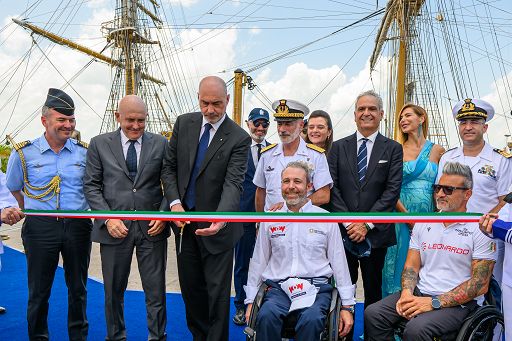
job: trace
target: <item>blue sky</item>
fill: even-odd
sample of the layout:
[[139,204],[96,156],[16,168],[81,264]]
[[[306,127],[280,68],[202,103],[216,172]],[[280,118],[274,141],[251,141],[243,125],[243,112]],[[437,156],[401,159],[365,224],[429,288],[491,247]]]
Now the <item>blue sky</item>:
[[[175,45],[173,55],[179,58],[182,68],[182,76],[193,95],[200,77],[214,73],[229,81],[235,68],[240,67],[247,70],[284,52],[323,37],[370,14],[386,5],[383,0],[320,0],[316,1],[268,0],[175,1],[163,0],[163,12],[167,20],[168,33]],[[8,24],[11,17],[17,17],[28,8],[32,9],[26,19],[38,25],[44,25],[51,16],[54,23],[52,30],[59,31],[67,24],[62,34],[99,51],[106,45],[100,34],[100,23],[112,19],[116,1],[103,0],[75,1],[16,1],[0,0],[1,7],[0,56],[4,62],[0,66],[0,73],[10,77],[0,77],[0,105],[3,115],[12,119],[0,121],[0,132],[13,132],[27,116],[41,105],[48,87],[61,87],[91,60],[66,48],[41,41],[34,47],[27,32]],[[245,91],[244,112],[249,112],[253,106],[268,106],[270,101],[284,96],[308,103],[311,109],[324,109],[330,112],[336,125],[335,137],[340,138],[355,130],[352,114],[353,100],[358,93],[371,87],[383,92],[388,80],[387,57],[383,57],[375,72],[369,73],[368,63],[382,14],[317,42],[287,57],[260,67],[250,73],[261,92]],[[512,124],[509,84],[512,84],[512,2],[505,0],[477,0],[443,1],[427,1],[430,17],[435,18],[437,14],[452,11],[457,14],[456,28],[460,37],[459,47],[467,43],[468,48],[457,51],[470,65],[469,72],[473,86],[460,96],[480,96],[494,104],[500,114],[491,125],[488,138],[494,145],[502,144],[504,135]],[[87,140],[98,133],[110,86],[111,70],[103,64],[93,63],[72,83],[76,93],[78,127]],[[457,139],[449,113],[450,107],[458,97],[449,76],[447,83],[448,90],[444,95],[443,108],[451,144],[457,144]],[[37,114],[35,119],[19,133],[17,139],[30,138],[42,132]],[[429,72],[436,73],[447,72],[450,62],[447,55],[442,55],[444,68]],[[28,81],[27,76],[40,57],[42,66]],[[15,63],[31,50],[30,62]],[[442,46],[441,23],[437,27],[438,43]],[[54,11],[59,3],[67,9],[63,11]],[[18,99],[14,94],[21,85],[22,94]],[[43,56],[39,47],[48,52],[48,58]],[[62,77],[51,63],[61,68]],[[276,137],[271,129],[271,140],[275,141]],[[12,72],[15,65],[20,65],[16,73]],[[509,75],[509,82],[503,80],[504,75]],[[383,51],[384,55],[390,51],[387,47]],[[148,0],[141,2],[150,7]]]

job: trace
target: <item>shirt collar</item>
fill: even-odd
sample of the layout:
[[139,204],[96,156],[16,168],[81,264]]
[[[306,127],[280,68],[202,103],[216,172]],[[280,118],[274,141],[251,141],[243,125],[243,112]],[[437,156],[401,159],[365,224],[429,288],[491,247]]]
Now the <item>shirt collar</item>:
[[[253,139],[251,139],[252,143],[251,142],[251,147],[253,147],[257,145],[258,143],[258,142],[257,142]],[[259,142],[259,144],[261,144],[262,147],[265,147],[266,145],[266,140],[261,141],[263,142]]]
[[[307,199],[309,200],[299,209],[299,213],[308,212],[310,211],[310,209],[312,206],[311,200]],[[285,201],[282,211],[291,213],[293,212],[288,209],[286,202]]]
[[[44,132],[41,137],[39,139],[39,144],[40,152],[43,153],[48,150],[51,150],[51,147],[49,145]],[[68,138],[64,146],[63,145],[63,149],[65,148],[69,150],[69,151],[73,151],[73,143],[72,143],[70,138]]]
[[492,161],[493,152],[493,148],[486,142],[484,142],[484,146],[482,150],[479,155],[480,157],[485,159],[489,161]]
[[201,128],[205,126],[205,124],[210,123],[215,132],[216,131],[217,131],[224,121],[227,115],[224,113],[220,120],[215,123],[211,123],[207,121],[205,117],[203,115]]
[[[127,137],[122,129],[120,129],[121,141],[122,145],[124,145],[131,140]],[[142,136],[144,135],[141,135],[136,141],[141,145],[142,143]]]
[[[375,143],[376,138],[379,132],[378,131],[374,132],[374,133],[367,137],[365,137],[373,143]],[[357,139],[358,143],[361,139],[365,138],[357,129],[356,134]]]

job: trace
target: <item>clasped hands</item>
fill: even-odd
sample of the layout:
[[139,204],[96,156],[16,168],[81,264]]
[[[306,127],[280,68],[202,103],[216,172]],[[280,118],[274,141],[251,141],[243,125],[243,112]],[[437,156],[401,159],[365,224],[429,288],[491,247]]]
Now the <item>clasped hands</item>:
[[[201,236],[211,236],[217,234],[220,230],[226,226],[226,222],[212,222],[210,226],[207,228],[201,229],[197,229],[195,232],[196,235]],[[183,207],[179,202],[171,207],[171,212],[185,212],[184,208]],[[190,224],[190,221],[175,221],[176,226],[180,228],[184,228],[186,224]]]
[[[128,229],[125,225],[122,220],[118,219],[111,219],[106,222],[106,226],[108,231],[111,236],[118,239],[125,238],[128,234]],[[149,223],[148,235],[152,236],[152,237],[157,235],[161,233],[165,227],[165,221],[159,220],[151,220]]]
[[406,289],[402,291],[400,298],[396,304],[396,310],[399,315],[409,320],[424,312],[433,311],[432,302],[432,298],[427,296],[425,297],[412,295],[409,290]]
[[15,207],[6,207],[8,208],[3,208],[1,211],[1,222],[7,224],[12,225],[18,222],[23,219],[25,215],[19,208]]
[[347,228],[347,232],[348,236],[353,242],[358,243],[364,241],[368,232],[366,225],[363,223],[351,223]]

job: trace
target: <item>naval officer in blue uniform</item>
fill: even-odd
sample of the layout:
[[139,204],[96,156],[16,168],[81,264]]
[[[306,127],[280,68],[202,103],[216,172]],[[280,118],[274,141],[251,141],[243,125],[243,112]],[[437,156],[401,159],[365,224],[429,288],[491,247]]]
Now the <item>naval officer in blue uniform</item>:
[[[48,92],[47,98],[42,110],[41,122],[45,129],[44,134],[33,140],[14,144],[7,168],[7,186],[18,202],[20,208],[35,210],[87,210],[88,206],[83,193],[83,180],[85,167],[87,144],[69,138],[75,127],[74,104],[70,96],[58,89],[50,88]],[[87,340],[88,324],[86,314],[86,285],[91,246],[90,234],[92,227],[91,219],[69,219],[46,217],[28,216],[23,223],[22,238],[27,261],[29,294],[27,311],[28,335],[30,340],[49,340],[47,321],[50,294],[60,254],[63,259],[63,265],[68,293],[68,335],[70,340]]]

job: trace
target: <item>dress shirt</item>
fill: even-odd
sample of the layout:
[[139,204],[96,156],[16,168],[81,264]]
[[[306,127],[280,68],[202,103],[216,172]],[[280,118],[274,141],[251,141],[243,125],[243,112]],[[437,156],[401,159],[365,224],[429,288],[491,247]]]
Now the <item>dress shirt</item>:
[[[330,277],[334,275],[337,289],[344,305],[355,305],[355,288],[352,284],[338,223],[309,223],[289,222],[287,223],[261,223],[254,250],[253,256],[250,261],[247,284],[244,288],[247,295],[246,304],[253,302],[260,285],[267,279],[277,282],[284,280],[290,277],[306,278],[321,277]],[[309,201],[301,208],[299,212],[309,212],[326,213],[328,212],[314,205]],[[280,212],[290,212],[285,204]]]
[[252,139],[251,148],[251,153],[254,165],[257,166],[258,164],[258,146],[256,145],[260,144],[262,149],[263,148],[266,146],[266,141],[264,140],[261,142],[257,142],[253,140]]
[[[128,149],[130,145],[130,141],[131,141],[125,134],[122,129],[120,130],[121,134],[121,142],[123,150],[124,159],[126,160]],[[141,152],[142,142],[143,139],[141,135],[136,141],[134,144],[137,156],[137,168],[139,165],[139,161]]]
[[[81,146],[77,145],[77,141],[73,139],[68,139],[62,149],[57,154],[52,150],[44,135],[34,140],[28,145],[22,149],[26,162],[29,183],[37,187],[43,186],[49,183],[55,175],[59,175],[61,179],[60,188],[60,196],[59,201],[61,210],[87,210],[89,207],[85,199],[83,191],[83,178],[85,173],[86,157],[87,149]],[[21,161],[17,152],[13,151],[10,156],[6,174],[7,178],[7,186],[10,191],[19,191],[23,189],[24,183]],[[44,210],[56,210],[56,196],[46,201],[37,200],[24,196],[24,201],[25,209]],[[44,191],[29,190],[36,195]],[[48,196],[42,199],[48,199]]]
[[374,144],[377,136],[378,135],[378,131],[374,132],[374,133],[367,137],[363,136],[359,131],[356,131],[357,144],[357,148],[356,151],[358,152],[360,147],[362,144],[364,138],[368,139],[366,144],[367,150],[367,164],[368,166],[369,162]]
[[208,144],[208,147],[211,142],[214,136],[225,119],[226,118],[226,114],[224,114],[221,118],[220,120],[215,123],[211,123],[203,116],[202,120],[202,124],[200,132],[198,141],[200,140],[203,133],[205,129],[205,124],[210,123],[212,127],[210,130],[210,136]]
[[17,201],[8,189],[6,185],[6,175],[2,172],[0,170],[0,208],[13,207],[18,207],[18,205]]

